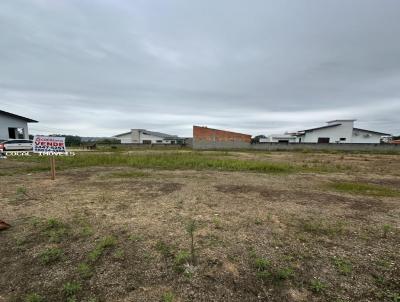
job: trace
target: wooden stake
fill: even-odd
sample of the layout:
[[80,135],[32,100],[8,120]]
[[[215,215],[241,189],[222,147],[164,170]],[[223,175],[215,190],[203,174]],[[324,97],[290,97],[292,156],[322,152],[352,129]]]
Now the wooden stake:
[[55,180],[56,171],[55,168],[55,157],[53,156],[50,157],[51,174],[51,179],[54,180]]

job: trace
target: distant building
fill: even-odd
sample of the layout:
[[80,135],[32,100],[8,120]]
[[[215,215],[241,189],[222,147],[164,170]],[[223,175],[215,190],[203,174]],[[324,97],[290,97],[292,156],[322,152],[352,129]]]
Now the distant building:
[[171,135],[163,133],[151,131],[143,129],[131,129],[131,131],[113,136],[115,138],[120,140],[122,144],[182,144],[183,141],[184,140],[175,135]]
[[251,143],[251,135],[245,134],[229,131],[222,130],[209,128],[207,127],[193,126],[193,142],[203,141],[208,142],[242,142]]
[[295,136],[291,134],[273,134],[268,136],[264,138],[259,138],[259,143],[275,142],[280,143],[296,143],[298,140],[299,139]]
[[32,119],[21,116],[15,114],[0,110],[0,140],[19,139],[29,139],[28,123],[37,123],[37,121]]
[[298,137],[297,142],[302,143],[373,143],[377,144],[381,142],[381,138],[384,136],[388,136],[389,134],[381,132],[362,129],[354,127],[354,120],[334,120],[327,122],[327,125],[315,128],[299,131],[296,136]]

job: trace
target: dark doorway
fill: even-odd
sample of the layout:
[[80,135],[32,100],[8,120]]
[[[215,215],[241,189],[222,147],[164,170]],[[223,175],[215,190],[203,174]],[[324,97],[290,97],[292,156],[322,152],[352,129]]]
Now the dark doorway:
[[330,138],[328,137],[319,137],[318,139],[318,143],[329,143],[330,142]]
[[16,139],[16,128],[8,128],[8,133],[9,139]]

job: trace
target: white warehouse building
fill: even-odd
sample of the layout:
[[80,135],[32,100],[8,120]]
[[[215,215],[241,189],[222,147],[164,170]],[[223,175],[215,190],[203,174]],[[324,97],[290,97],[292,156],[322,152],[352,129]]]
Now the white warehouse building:
[[131,131],[113,136],[115,138],[120,140],[122,144],[180,144],[182,141],[182,139],[175,135],[171,135],[163,133],[145,130],[146,129],[131,129]]
[[32,119],[17,115],[6,111],[0,110],[0,141],[4,140],[17,139],[28,139],[29,137],[28,127],[28,123],[37,123],[37,121]]
[[382,136],[389,136],[390,134],[374,131],[357,128],[354,127],[354,120],[334,120],[327,122],[327,125],[320,127],[305,130],[297,132],[298,141],[296,142],[303,143],[367,143],[380,144]]

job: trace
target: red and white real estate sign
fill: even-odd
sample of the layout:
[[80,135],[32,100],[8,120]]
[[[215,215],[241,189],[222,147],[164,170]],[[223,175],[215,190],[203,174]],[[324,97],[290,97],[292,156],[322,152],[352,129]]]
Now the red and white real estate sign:
[[48,136],[36,135],[38,136],[34,136],[33,143],[33,153],[66,153],[65,141],[65,137],[58,137]]

